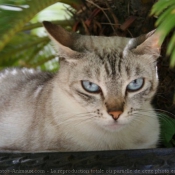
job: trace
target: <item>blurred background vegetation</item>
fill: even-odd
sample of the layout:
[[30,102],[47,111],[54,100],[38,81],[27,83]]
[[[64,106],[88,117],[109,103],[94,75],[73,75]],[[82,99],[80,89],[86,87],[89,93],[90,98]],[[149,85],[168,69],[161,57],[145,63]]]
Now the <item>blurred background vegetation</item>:
[[[151,0],[136,0],[138,1],[130,0],[109,0],[105,1],[99,0],[41,0],[0,0],[0,69],[12,66],[39,68],[43,70],[47,70],[54,71],[58,69],[57,57],[55,59],[55,53],[51,46],[48,38],[45,33],[41,22],[44,20],[52,21],[70,30],[77,31],[83,34],[102,35],[110,36],[115,35],[131,37],[140,35],[140,34],[145,33],[153,29],[155,23],[162,35],[160,42],[164,40],[166,36],[170,34],[175,25],[175,0],[161,0],[157,1]],[[172,36],[166,51],[168,55],[171,55],[170,65],[175,66],[175,34]]]
[[[170,117],[174,118],[175,110],[174,100],[175,86],[175,72],[173,68],[175,64],[175,0],[109,0],[105,1],[101,0],[0,0],[0,69],[7,67],[25,67],[51,71],[55,72],[59,68],[58,59],[56,56],[49,39],[42,25],[42,21],[46,20],[51,21],[62,26],[67,30],[89,35],[96,35],[113,36],[115,35],[127,37],[135,37],[152,30],[156,27],[159,32],[161,33],[160,42],[164,42],[162,48],[162,56],[158,64],[160,81],[158,92],[153,102],[161,117],[163,114],[162,126],[163,130],[162,134],[165,146],[174,146],[175,122]],[[170,116],[168,120],[166,118],[164,112]]]

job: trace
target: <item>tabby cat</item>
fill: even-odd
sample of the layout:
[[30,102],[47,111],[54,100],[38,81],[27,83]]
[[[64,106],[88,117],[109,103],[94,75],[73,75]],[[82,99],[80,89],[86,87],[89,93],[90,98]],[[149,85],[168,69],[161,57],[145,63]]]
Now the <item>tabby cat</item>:
[[20,69],[16,68],[10,69],[6,69],[0,72],[0,151],[7,151],[33,152],[46,151],[84,151],[107,150],[155,148],[159,140],[160,125],[156,113],[151,105],[151,101],[157,89],[158,83],[158,79],[156,61],[160,53],[160,45],[158,42],[159,34],[154,31],[140,37],[134,38],[91,36],[85,36],[75,33],[69,33],[59,26],[45,21],[43,23],[50,37],[53,41],[59,56],[60,68],[58,73],[54,74],[26,68]]

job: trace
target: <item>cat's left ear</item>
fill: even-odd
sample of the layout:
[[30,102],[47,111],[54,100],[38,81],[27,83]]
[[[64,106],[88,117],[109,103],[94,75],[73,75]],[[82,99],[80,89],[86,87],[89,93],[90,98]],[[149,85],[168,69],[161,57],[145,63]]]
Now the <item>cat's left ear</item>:
[[72,43],[74,43],[74,37],[76,37],[70,34],[72,33],[70,33],[65,30],[60,26],[50,23],[52,22],[44,21],[43,24],[49,35],[49,36],[53,42],[56,50],[57,50],[59,56],[65,58],[67,61],[72,62],[77,61],[75,60],[82,58],[84,54],[77,51],[72,48]]
[[136,54],[141,55],[150,55],[155,59],[157,59],[160,55],[161,43],[159,42],[160,34],[161,33],[156,32],[156,30],[152,31],[147,34],[141,36],[137,38],[131,39],[131,43],[130,46],[128,46],[129,49]]

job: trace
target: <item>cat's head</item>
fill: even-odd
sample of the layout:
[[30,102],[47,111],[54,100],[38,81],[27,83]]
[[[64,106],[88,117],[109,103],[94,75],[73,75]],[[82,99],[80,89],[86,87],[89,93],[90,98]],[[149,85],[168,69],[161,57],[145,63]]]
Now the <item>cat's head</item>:
[[156,61],[160,54],[160,45],[158,42],[159,35],[154,31],[140,37],[131,39],[130,38],[114,37],[83,36],[75,33],[69,33],[62,28],[49,22],[44,22],[44,25],[55,44],[56,49],[60,58],[60,67],[59,74],[60,80],[64,85],[65,91],[78,102],[79,105],[87,111],[92,118],[101,126],[111,131],[120,129],[122,128],[131,122],[137,117],[139,112],[147,108],[151,108],[150,104],[158,85],[158,79]]

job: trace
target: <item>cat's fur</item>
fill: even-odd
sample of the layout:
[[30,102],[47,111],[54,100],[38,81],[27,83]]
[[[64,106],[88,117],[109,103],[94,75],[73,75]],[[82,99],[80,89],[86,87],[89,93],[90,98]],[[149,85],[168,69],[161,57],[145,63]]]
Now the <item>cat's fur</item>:
[[[158,79],[156,67],[156,60],[159,56],[160,50],[160,46],[158,40],[159,35],[153,31],[146,35],[133,39],[118,37],[106,37],[82,36],[78,34],[66,32],[64,29],[48,22],[43,23],[53,41],[60,57],[60,68],[57,74],[54,75],[33,70],[23,69],[6,69],[0,73],[0,150],[35,151],[78,151],[101,150],[133,149],[152,148],[156,147],[159,137],[159,125],[158,118],[150,103],[156,91],[158,84]],[[82,87],[81,80],[88,80],[100,86],[103,93],[90,93],[85,91]],[[129,92],[125,89],[130,82],[140,77],[144,78],[144,85],[139,91],[133,92]],[[110,111],[124,111],[116,121],[109,114]]]

